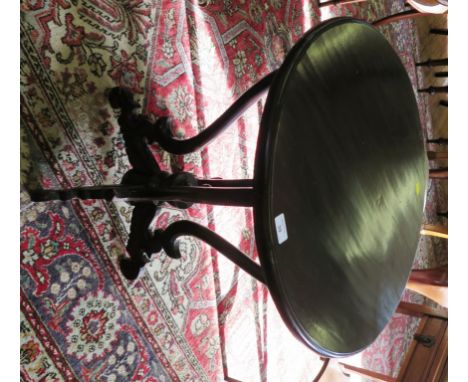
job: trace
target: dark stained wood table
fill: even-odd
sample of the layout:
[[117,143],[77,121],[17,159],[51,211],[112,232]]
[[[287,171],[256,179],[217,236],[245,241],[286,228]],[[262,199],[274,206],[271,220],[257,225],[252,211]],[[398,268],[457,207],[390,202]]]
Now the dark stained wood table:
[[289,53],[270,88],[262,119],[255,165],[254,188],[263,196],[254,208],[255,231],[259,255],[269,289],[284,320],[293,333],[315,351],[328,356],[347,355],[361,350],[371,344],[389,321],[399,302],[411,269],[419,238],[428,172],[416,100],[409,78],[398,56],[381,33],[366,23],[342,18],[325,23],[306,34]]
[[[294,46],[279,69],[263,79],[245,94],[221,117],[197,136],[181,141],[173,138],[166,120],[162,118],[154,124],[144,117],[133,112],[137,105],[127,91],[117,88],[110,93],[111,105],[123,110],[119,119],[132,167],[120,186],[100,186],[67,190],[37,190],[31,193],[32,199],[38,201],[73,198],[124,198],[135,205],[127,250],[130,256],[121,259],[121,270],[127,278],[134,279],[152,254],[163,249],[171,257],[178,258],[177,238],[184,235],[196,236],[210,244],[268,287],[284,321],[294,335],[312,349],[325,356],[334,357],[349,355],[362,350],[373,342],[389,321],[399,302],[411,269],[418,242],[424,207],[428,170],[415,95],[403,64],[383,35],[367,23],[349,18],[336,18],[328,21],[309,31]],[[269,89],[260,127],[253,180],[198,179],[187,173],[169,174],[162,172],[145,145],[157,141],[166,151],[181,154],[197,150],[220,133]],[[226,241],[204,227],[188,221],[179,221],[162,230],[150,231],[149,226],[159,206],[164,201],[185,209],[193,202],[253,207],[256,240],[261,266],[255,263]]]

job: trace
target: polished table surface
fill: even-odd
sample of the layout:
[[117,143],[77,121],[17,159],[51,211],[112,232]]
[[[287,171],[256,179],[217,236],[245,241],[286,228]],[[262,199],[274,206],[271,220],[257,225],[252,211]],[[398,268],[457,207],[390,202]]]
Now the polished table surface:
[[269,91],[261,124],[255,164],[254,187],[260,193],[254,209],[256,239],[261,263],[270,291],[279,311],[290,330],[310,348],[326,356],[338,356],[356,353],[371,344],[389,321],[399,302],[411,269],[418,242],[424,207],[428,168],[415,96],[406,71],[398,56],[381,33],[366,23],[346,18],[329,20],[307,33],[288,54]]

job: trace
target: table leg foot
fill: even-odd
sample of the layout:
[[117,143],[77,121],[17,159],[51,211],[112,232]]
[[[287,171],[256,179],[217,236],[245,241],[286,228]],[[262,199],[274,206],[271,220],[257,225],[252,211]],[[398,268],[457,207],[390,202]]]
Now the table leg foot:
[[151,254],[159,252],[162,248],[160,240],[159,231],[151,232],[150,227],[152,221],[158,210],[158,206],[151,203],[137,203],[133,211],[130,227],[130,233],[126,248],[129,257],[120,257],[119,262],[120,270],[126,279],[133,280],[137,278],[145,264],[149,262]]

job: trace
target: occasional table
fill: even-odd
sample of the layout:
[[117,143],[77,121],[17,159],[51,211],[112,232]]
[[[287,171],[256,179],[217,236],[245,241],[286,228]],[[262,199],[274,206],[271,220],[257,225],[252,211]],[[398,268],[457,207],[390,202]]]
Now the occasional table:
[[[136,278],[141,267],[150,260],[150,255],[163,249],[171,257],[178,257],[177,238],[183,235],[192,235],[204,240],[267,286],[285,323],[295,336],[313,350],[328,357],[346,356],[362,350],[372,343],[390,319],[398,304],[410,272],[418,242],[424,206],[428,169],[414,92],[403,64],[383,35],[367,23],[349,18],[336,18],[323,23],[306,33],[291,50],[280,68],[257,83],[217,120],[198,135],[186,140],[177,140],[172,136],[169,121],[162,117],[154,123],[134,112],[138,105],[128,91],[116,87],[109,95],[112,106],[122,109],[119,120],[132,169],[125,175],[121,185],[88,187],[65,190],[31,190],[32,200],[39,201],[73,198],[123,198],[135,205],[127,249],[129,256],[121,260],[122,271],[128,279]],[[224,130],[268,90],[259,132],[253,180],[198,179],[186,172],[170,174],[161,171],[148,148],[147,143],[156,142],[168,152],[183,154],[199,149]],[[164,201],[185,209],[195,202],[253,207],[255,236],[261,266],[254,262],[229,243],[203,226],[187,221],[178,221],[164,229],[150,230],[149,226],[160,205]]]

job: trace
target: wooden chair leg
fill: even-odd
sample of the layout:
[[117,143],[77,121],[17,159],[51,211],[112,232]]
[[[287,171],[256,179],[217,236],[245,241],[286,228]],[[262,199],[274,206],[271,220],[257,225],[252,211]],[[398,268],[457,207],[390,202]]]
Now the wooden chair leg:
[[412,270],[409,279],[407,283],[406,288],[418,293],[436,302],[441,306],[448,307],[448,265],[428,269]]
[[411,290],[434,301],[440,305],[444,307],[448,308],[448,286],[440,286],[422,283],[420,282],[415,282],[411,280],[407,282],[406,288]]
[[385,25],[390,23],[412,18],[416,17],[432,15],[428,13],[423,13],[413,9],[410,10],[402,11],[402,12],[385,17],[381,19],[377,20],[372,23],[374,26],[378,26]]
[[441,145],[448,145],[448,139],[444,138],[439,138],[435,139],[427,139],[427,143],[431,143]]
[[434,152],[436,151],[428,151],[427,154],[429,160],[448,160],[448,152],[446,151]]
[[429,31],[429,33],[433,34],[442,35],[448,36],[448,29],[431,28]]
[[440,93],[448,93],[448,86],[429,86],[428,88],[420,89],[418,89],[418,93],[427,93],[431,95],[437,94]]
[[431,169],[429,171],[429,178],[432,179],[448,179],[448,168],[446,167],[447,168]]
[[426,269],[422,269],[412,270],[410,276],[409,280],[415,282],[427,284],[448,287],[448,266],[444,265],[439,267]]
[[442,72],[438,72],[434,73],[434,77],[439,78],[447,78],[448,76],[448,71],[444,71]]
[[448,66],[448,58],[442,58],[440,59],[429,59],[423,62],[419,62],[414,65],[418,66],[425,66],[429,67],[440,66]]
[[424,224],[422,227],[421,232],[420,230],[421,235],[430,236],[448,239],[448,228],[444,226],[438,225],[432,225]]
[[444,212],[439,212],[436,214],[440,217],[442,217],[448,219],[448,211],[442,211]]
[[401,301],[398,306],[396,312],[400,314],[403,314],[415,317],[421,317],[425,315],[428,316],[436,317],[444,319],[448,319],[448,310],[445,308],[437,307],[435,308],[430,306]]
[[439,105],[446,107],[448,107],[448,100],[440,100],[439,103]]

